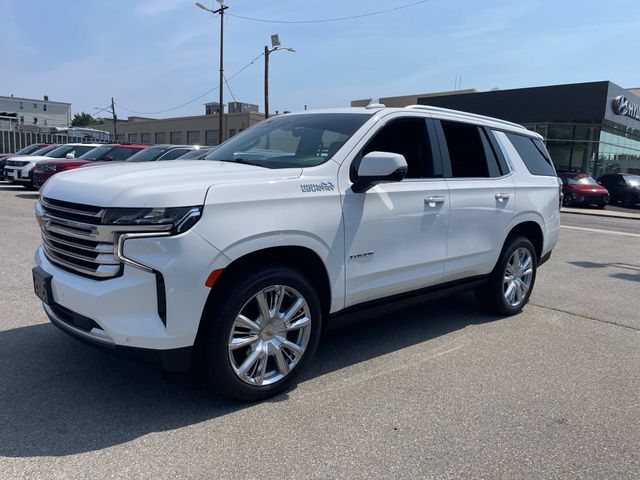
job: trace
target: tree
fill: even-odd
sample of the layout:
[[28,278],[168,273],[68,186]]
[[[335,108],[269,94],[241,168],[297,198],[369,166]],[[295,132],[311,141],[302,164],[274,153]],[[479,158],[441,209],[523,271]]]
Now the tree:
[[74,114],[72,121],[71,126],[78,127],[98,124],[98,121],[92,117],[89,113],[83,112]]

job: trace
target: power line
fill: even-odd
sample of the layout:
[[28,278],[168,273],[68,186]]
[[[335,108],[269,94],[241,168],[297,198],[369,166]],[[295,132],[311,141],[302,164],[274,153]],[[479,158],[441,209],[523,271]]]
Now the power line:
[[285,20],[263,19],[238,15],[227,13],[228,16],[250,21],[268,23],[293,24],[303,24],[324,23],[344,21],[378,15],[411,7],[429,2],[431,0],[422,0],[406,4],[391,8],[357,15],[313,20]]
[[227,78],[224,75],[224,79],[227,89],[229,92],[235,103],[236,102],[237,104],[237,101],[231,89]]
[[[148,115],[164,113],[176,110],[192,103],[196,101],[217,90],[218,90],[219,86],[215,86],[215,87],[192,99],[184,103],[177,106],[162,110],[158,111],[150,112],[143,112],[134,110],[120,104],[121,103],[115,103],[119,108],[128,112],[141,115]],[[227,84],[227,88],[229,88],[228,81],[232,79],[241,73],[255,63],[259,58],[263,56],[263,52],[261,54],[252,59],[250,62],[243,67],[227,78],[225,76],[225,83]]]

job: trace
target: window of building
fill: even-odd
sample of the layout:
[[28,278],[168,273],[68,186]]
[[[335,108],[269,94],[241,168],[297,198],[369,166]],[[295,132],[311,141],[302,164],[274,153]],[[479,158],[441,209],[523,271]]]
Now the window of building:
[[[417,118],[409,118],[393,121],[382,128],[368,143],[361,152],[363,156],[373,151],[390,152],[403,155],[408,165],[408,169],[405,178],[431,178],[436,176],[427,131],[425,120]],[[333,149],[333,145],[329,145],[329,154]],[[339,144],[344,144],[344,139]]]
[[19,103],[19,109],[23,109],[24,107],[23,108],[23,103],[21,100]]
[[446,147],[451,167],[452,178],[479,178],[496,177],[501,175],[495,155],[491,149],[483,130],[477,126],[458,122],[442,121],[441,124],[446,142]]
[[181,133],[183,132],[177,131],[175,132],[170,132],[170,143],[173,144],[181,144],[182,142],[181,137],[182,139]]
[[48,120],[45,118],[43,121],[44,125],[48,125]]
[[33,118],[33,123],[34,125],[38,124],[38,118],[36,117]]
[[20,124],[24,124],[24,116],[20,116]]
[[155,143],[158,144],[162,144],[166,143],[166,137],[165,132],[156,132],[155,135]]
[[194,145],[199,144],[200,140],[200,132],[197,130],[193,130],[191,131],[187,131],[187,144]]
[[37,105],[38,107],[37,103],[33,103],[33,108],[36,109],[37,109]]
[[47,111],[47,104],[43,104],[43,111]]
[[211,107],[207,105],[206,108],[206,115],[211,115]]
[[128,142],[137,142],[138,140],[138,134],[136,133],[129,133],[127,134]]
[[219,139],[218,130],[206,130],[205,133],[205,145],[211,146],[218,145],[219,141]]
[[525,164],[530,173],[534,175],[538,175],[555,176],[556,174],[549,155],[541,141],[537,139],[533,139],[529,137],[512,133],[505,133],[515,148]]
[[125,140],[125,134],[121,133],[117,134],[116,133],[116,138],[115,136],[116,142],[124,142]]
[[151,134],[149,133],[141,133],[140,139],[141,137],[141,143],[147,144],[151,143]]

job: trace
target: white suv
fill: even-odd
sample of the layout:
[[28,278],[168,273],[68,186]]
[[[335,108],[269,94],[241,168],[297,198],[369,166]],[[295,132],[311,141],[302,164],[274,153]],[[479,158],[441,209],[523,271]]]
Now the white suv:
[[36,209],[44,244],[38,249],[33,273],[35,289],[52,323],[71,335],[105,348],[155,354],[168,370],[183,370],[197,363],[214,388],[241,401],[263,399],[292,385],[315,352],[323,328],[333,316],[451,289],[474,288],[479,303],[498,314],[517,314],[527,303],[535,281],[537,267],[548,259],[559,235],[559,186],[552,163],[539,135],[516,124],[462,112],[419,106],[397,109],[376,105],[366,108],[321,110],[273,117],[238,134],[197,161],[122,163],[60,173],[44,184]]

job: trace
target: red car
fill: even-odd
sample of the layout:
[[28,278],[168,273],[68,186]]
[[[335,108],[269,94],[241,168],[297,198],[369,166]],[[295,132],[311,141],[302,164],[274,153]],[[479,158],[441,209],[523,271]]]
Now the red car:
[[134,154],[149,147],[149,145],[120,143],[122,144],[106,144],[93,149],[77,158],[73,159],[67,159],[53,160],[37,164],[33,174],[33,185],[38,188],[44,184],[50,177],[59,172],[70,170],[98,161],[124,161]]
[[561,173],[557,176],[562,180],[563,186],[563,206],[589,205],[593,205],[603,209],[609,201],[609,193],[607,189],[601,185],[592,177],[587,174],[581,173]]

